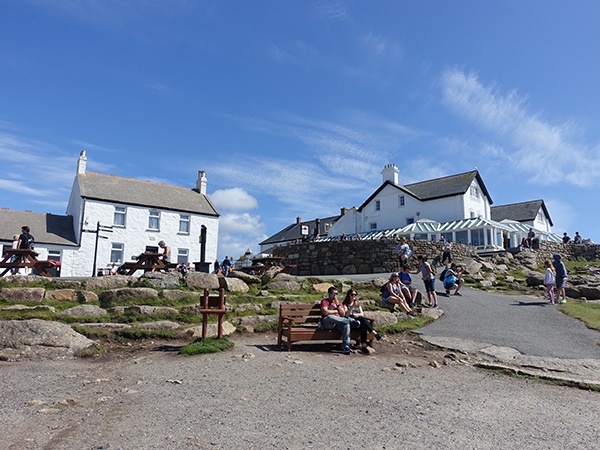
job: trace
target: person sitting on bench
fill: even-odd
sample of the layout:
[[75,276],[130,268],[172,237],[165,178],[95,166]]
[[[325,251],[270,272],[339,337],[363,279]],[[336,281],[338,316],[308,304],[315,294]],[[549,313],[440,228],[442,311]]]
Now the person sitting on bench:
[[328,290],[328,297],[322,300],[320,305],[322,314],[321,325],[323,329],[336,329],[342,332],[342,352],[346,355],[353,353],[349,346],[350,339],[351,325],[353,319],[346,317],[347,310],[344,306],[338,299],[338,289],[332,285]]

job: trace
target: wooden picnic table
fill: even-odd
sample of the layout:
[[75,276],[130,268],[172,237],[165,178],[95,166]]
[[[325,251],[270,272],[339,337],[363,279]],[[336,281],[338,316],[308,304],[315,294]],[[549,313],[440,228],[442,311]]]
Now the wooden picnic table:
[[143,270],[144,272],[155,271],[167,271],[172,268],[175,268],[177,265],[173,263],[167,263],[162,259],[163,253],[147,252],[149,253],[143,253],[136,257],[136,262],[126,262],[119,267],[125,270],[125,275],[133,275],[138,270]]
[[[51,277],[51,276],[47,271],[47,269],[55,267],[56,264],[52,261],[41,261],[37,259],[38,253],[30,249],[4,249],[3,258],[0,262],[0,269],[6,269],[0,274],[0,278],[12,269],[21,268],[27,268],[36,269],[40,276]],[[11,261],[13,256],[15,257],[13,261]]]

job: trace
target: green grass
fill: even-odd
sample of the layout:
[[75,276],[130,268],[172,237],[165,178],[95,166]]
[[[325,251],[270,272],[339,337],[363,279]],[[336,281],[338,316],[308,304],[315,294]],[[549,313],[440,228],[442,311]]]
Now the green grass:
[[214,338],[208,338],[203,340],[199,339],[190,344],[189,344],[181,348],[180,354],[186,356],[190,356],[198,354],[202,354],[215,353],[223,351],[229,348],[234,346],[234,344],[225,338],[221,340]]
[[97,345],[93,345],[84,349],[77,351],[75,354],[76,357],[84,358],[101,356],[102,354],[106,352],[106,350],[104,346],[99,344]]
[[428,323],[434,320],[432,317],[417,316],[415,319],[405,319],[399,320],[397,324],[390,325],[376,328],[376,331],[381,334],[388,335],[400,333],[411,330],[420,328],[424,326]]
[[278,330],[278,322],[268,323],[270,322],[265,322],[261,324],[260,324],[254,328],[254,332],[257,333],[269,332],[270,331],[277,332]]
[[575,318],[584,322],[588,328],[600,331],[600,304],[586,303],[570,300],[564,304],[560,304],[558,308],[570,317]]

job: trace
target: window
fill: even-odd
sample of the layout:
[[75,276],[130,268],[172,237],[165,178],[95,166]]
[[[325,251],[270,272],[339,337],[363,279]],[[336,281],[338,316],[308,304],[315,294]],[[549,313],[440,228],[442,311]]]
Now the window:
[[119,243],[112,243],[111,247],[110,262],[112,263],[123,264],[124,244],[120,243]]
[[462,230],[464,231],[457,231],[455,232],[456,236],[456,242],[464,244],[467,244],[468,242],[468,234],[467,230]]
[[406,220],[406,225],[410,225],[410,224],[414,223],[414,217],[407,217]]
[[150,210],[149,213],[149,221],[148,228],[151,230],[159,230],[160,224],[160,212],[155,210]]
[[474,211],[470,211],[470,218],[475,218],[476,216]]
[[370,230],[372,231],[377,230],[377,223],[370,223]]
[[471,197],[475,198],[479,198],[479,191],[477,187],[478,186],[472,185],[470,188],[470,193]]
[[126,221],[126,209],[125,207],[121,207],[115,206],[113,222],[113,225],[116,226],[125,227]]
[[375,203],[375,211],[380,211],[381,207],[381,205],[380,200],[376,200]]
[[435,234],[431,234],[430,236],[430,240],[434,242],[437,241],[437,235]]
[[190,233],[190,217],[191,216],[187,215],[180,214],[179,227],[179,233],[188,234]]
[[177,264],[187,264],[188,262],[189,250],[187,249],[183,249],[179,248],[178,250],[177,259]]
[[398,198],[398,207],[404,207],[405,205],[405,196],[403,195],[399,195]]
[[57,262],[61,262],[61,251],[59,250],[48,250],[48,255],[47,259],[49,260],[53,260]]
[[422,240],[427,241],[428,239],[428,235],[425,233],[421,233],[423,234],[415,234],[414,236],[414,240]]
[[479,247],[483,247],[484,245],[484,230],[482,229],[475,229],[471,230],[471,245]]
[[452,242],[452,232],[446,232],[448,233],[443,233],[441,234],[447,242]]

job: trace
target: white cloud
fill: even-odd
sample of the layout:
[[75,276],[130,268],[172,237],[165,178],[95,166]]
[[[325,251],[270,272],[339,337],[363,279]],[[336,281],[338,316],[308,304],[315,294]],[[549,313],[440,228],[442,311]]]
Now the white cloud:
[[48,196],[49,194],[48,190],[38,189],[34,189],[29,187],[24,183],[20,181],[12,180],[0,179],[0,190],[3,190],[11,192],[15,192],[21,194],[26,194],[36,196]]
[[394,65],[398,65],[401,61],[405,53],[403,48],[399,43],[380,35],[374,35],[372,32],[362,36],[361,43],[362,46],[367,52],[371,61],[383,60],[391,63]]
[[260,222],[260,215],[253,216],[248,213],[236,214],[231,213],[220,216],[219,225],[220,233],[227,234],[242,234],[248,237],[256,238],[257,237],[263,236],[266,230],[266,225]]
[[526,97],[522,96],[515,90],[502,94],[496,85],[484,86],[474,73],[466,74],[457,68],[444,71],[441,77],[443,101],[455,112],[505,141],[504,150],[514,169],[528,174],[531,181],[540,184],[551,184],[565,181],[576,186],[590,186],[598,183],[600,172],[600,145],[587,146],[574,140],[575,128],[571,122],[556,125],[549,123],[541,118],[541,114],[533,114],[528,111]]
[[258,203],[256,199],[245,191],[244,189],[235,187],[237,188],[218,190],[211,194],[209,196],[217,208],[239,211],[254,209],[258,207]]

